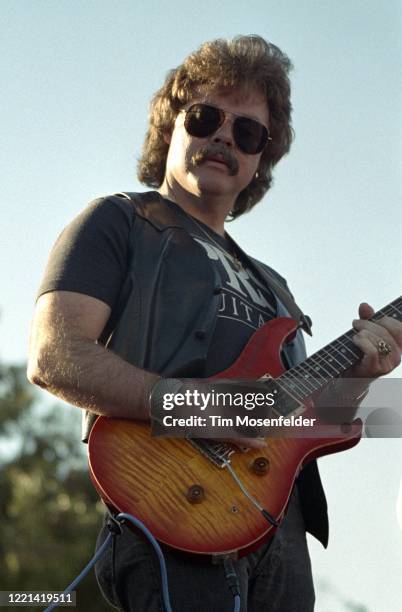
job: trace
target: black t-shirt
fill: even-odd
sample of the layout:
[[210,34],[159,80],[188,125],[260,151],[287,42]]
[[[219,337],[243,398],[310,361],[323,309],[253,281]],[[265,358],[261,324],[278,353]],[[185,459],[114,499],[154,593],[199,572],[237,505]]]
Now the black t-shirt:
[[[93,202],[64,229],[53,247],[39,291],[39,295],[54,290],[72,291],[85,294],[103,301],[113,309],[116,304],[126,273],[129,257],[129,238],[135,218],[135,210],[132,202],[124,198],[111,200],[103,198]],[[227,368],[234,362],[253,333],[268,320],[276,316],[276,302],[271,292],[253,273],[248,260],[240,254],[234,242],[228,237],[222,237],[204,224],[183,212],[175,203],[165,200],[166,205],[175,209],[180,216],[181,224],[205,251],[212,265],[216,267],[222,286],[221,303],[215,330],[208,354],[205,376],[210,376]]]

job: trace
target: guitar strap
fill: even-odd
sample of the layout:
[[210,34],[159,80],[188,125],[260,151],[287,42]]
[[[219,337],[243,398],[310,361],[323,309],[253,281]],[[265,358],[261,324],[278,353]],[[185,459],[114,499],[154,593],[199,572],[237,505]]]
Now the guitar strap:
[[[309,316],[305,315],[296,303],[291,294],[268,269],[267,267],[257,263],[251,258],[235,243],[237,248],[247,261],[248,259],[256,267],[259,274],[265,281],[267,285],[278,297],[292,318],[299,322],[301,328],[312,337],[312,322]],[[132,201],[136,205],[152,202],[152,192],[143,193],[131,192],[119,192],[116,196],[122,196]]]
[[266,281],[267,285],[275,292],[293,319],[299,322],[302,329],[312,337],[312,330],[311,332],[312,323],[311,318],[303,313],[294,300],[292,296],[267,268],[259,266],[259,271]]

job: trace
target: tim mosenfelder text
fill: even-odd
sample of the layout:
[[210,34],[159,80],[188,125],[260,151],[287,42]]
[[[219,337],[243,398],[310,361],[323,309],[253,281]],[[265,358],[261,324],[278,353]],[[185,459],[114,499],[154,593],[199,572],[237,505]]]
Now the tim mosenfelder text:
[[285,417],[281,415],[276,417],[258,418],[254,418],[248,415],[236,415],[233,417],[223,417],[219,415],[210,415],[206,417],[202,417],[197,415],[192,415],[185,418],[166,415],[162,420],[164,427],[207,427],[207,426],[228,428],[233,427],[310,427],[314,425],[317,419],[304,417],[302,415],[296,416],[293,415]]

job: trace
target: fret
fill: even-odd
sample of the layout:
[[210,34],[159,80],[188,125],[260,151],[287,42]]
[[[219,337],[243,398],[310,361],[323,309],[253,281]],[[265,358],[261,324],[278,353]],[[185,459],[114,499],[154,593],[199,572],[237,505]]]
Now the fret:
[[336,358],[337,362],[340,363],[340,366],[336,368],[336,374],[337,376],[347,368],[351,365],[352,362],[346,353],[346,349],[342,343],[335,341],[330,349],[332,353]]
[[342,369],[344,366],[345,361],[344,357],[344,353],[340,352],[343,347],[341,343],[339,347],[336,345],[339,344],[339,339],[335,339],[331,344],[324,347],[324,348],[320,350],[323,351],[330,353],[333,359],[335,359]]
[[353,329],[348,331],[347,333],[337,339],[334,343],[338,345],[337,347],[339,351],[339,344],[342,348],[340,349],[343,356],[344,354],[345,359],[350,360],[352,357],[352,362],[356,361],[359,357],[359,350],[353,342],[352,339],[357,333],[357,331]]
[[402,318],[402,298],[398,298],[389,304],[385,307],[378,311],[373,315],[372,320],[377,320],[383,316],[389,316],[400,319]]
[[309,375],[309,381],[313,385],[312,380],[316,379],[320,380],[321,379],[325,379],[326,377],[321,374],[319,370],[319,368],[315,362],[315,358],[312,355],[308,363],[307,361],[303,364],[305,371],[306,369]]
[[300,377],[290,376],[285,377],[281,376],[281,381],[284,388],[289,390],[289,392],[295,396],[302,402],[311,392],[307,387],[301,388],[303,386]]
[[289,371],[280,377],[281,381],[283,384],[284,388],[287,388],[302,401],[311,396],[315,392],[321,388],[322,382],[318,383],[315,379],[311,378],[309,374],[305,375],[301,374],[298,372],[294,374],[298,374],[292,378],[289,374]]
[[283,374],[280,378],[285,384],[292,388],[295,386],[294,380],[299,388],[298,395],[304,399],[316,391],[318,387],[314,383],[314,379],[312,379],[309,372],[305,373],[304,370],[304,364],[302,363],[288,371]]
[[[324,351],[321,350],[311,357],[316,364],[318,363],[318,367],[317,365],[314,366],[314,370],[316,374],[318,373],[323,378],[327,379],[328,375],[332,378],[333,372],[332,373],[330,369],[331,369],[331,365],[328,362],[324,355],[320,354]],[[320,372],[320,367],[324,371],[325,375],[322,376]]]
[[[327,359],[328,363],[330,363],[332,368],[333,368],[335,376],[338,376],[343,367],[341,362],[340,361],[336,359],[335,355],[331,353],[331,348],[325,349],[327,348],[323,348],[322,350],[321,348],[321,352],[325,353],[330,356]],[[337,365],[332,365],[332,363],[334,359]],[[337,366],[341,366],[339,370]]]
[[322,367],[319,362],[320,362],[320,357],[319,353],[315,353],[317,354],[312,355],[310,361],[311,363],[307,364],[310,368],[312,372],[313,376],[319,379],[322,378],[326,378],[326,376],[321,373],[320,368],[321,367]]
[[[307,359],[306,361],[292,369],[298,378],[303,381],[303,385],[312,392],[317,390],[320,386],[316,384],[314,377],[311,376],[310,368],[306,367]],[[287,378],[290,373],[284,373],[283,377]]]
[[386,313],[381,310],[379,311],[377,311],[370,320],[374,321],[378,320],[384,316],[386,316]]
[[293,394],[297,396],[300,401],[303,401],[307,398],[311,397],[311,395],[323,388],[324,388],[331,378],[322,378],[320,379],[314,378],[309,375],[308,384],[306,384],[306,378],[301,376],[294,377],[294,382],[289,382],[290,377],[288,372],[279,377],[282,383],[285,383],[284,386],[285,389],[289,389]]
[[326,380],[326,377],[321,375],[317,367],[314,363],[314,359],[310,359],[309,363],[305,362],[303,365],[304,370],[307,371],[307,377],[305,374],[304,379],[308,384],[313,385],[314,389],[317,383],[314,381]]
[[387,315],[396,318],[398,318],[398,314],[401,315],[402,311],[402,309],[400,312],[395,306],[391,306],[391,309],[395,311],[396,312],[392,313],[391,312]]
[[348,357],[346,353],[346,349],[340,342],[339,344],[339,348],[338,346],[334,346],[334,350],[335,350],[338,356],[338,357],[342,363],[342,367],[340,371],[341,372],[343,371],[349,367],[354,363],[354,360],[349,358]]

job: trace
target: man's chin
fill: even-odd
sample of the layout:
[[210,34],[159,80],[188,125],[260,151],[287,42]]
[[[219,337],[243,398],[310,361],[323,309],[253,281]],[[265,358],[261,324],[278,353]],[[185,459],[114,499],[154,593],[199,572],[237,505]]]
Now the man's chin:
[[217,172],[215,177],[205,176],[198,176],[196,183],[198,192],[200,196],[204,196],[221,198],[225,196],[232,198],[233,197],[235,198],[233,186],[224,181],[222,175],[218,176]]
[[200,190],[221,193],[229,192],[232,193],[235,189],[235,178],[230,175],[228,167],[220,162],[209,161],[191,170],[191,174],[197,185]]

